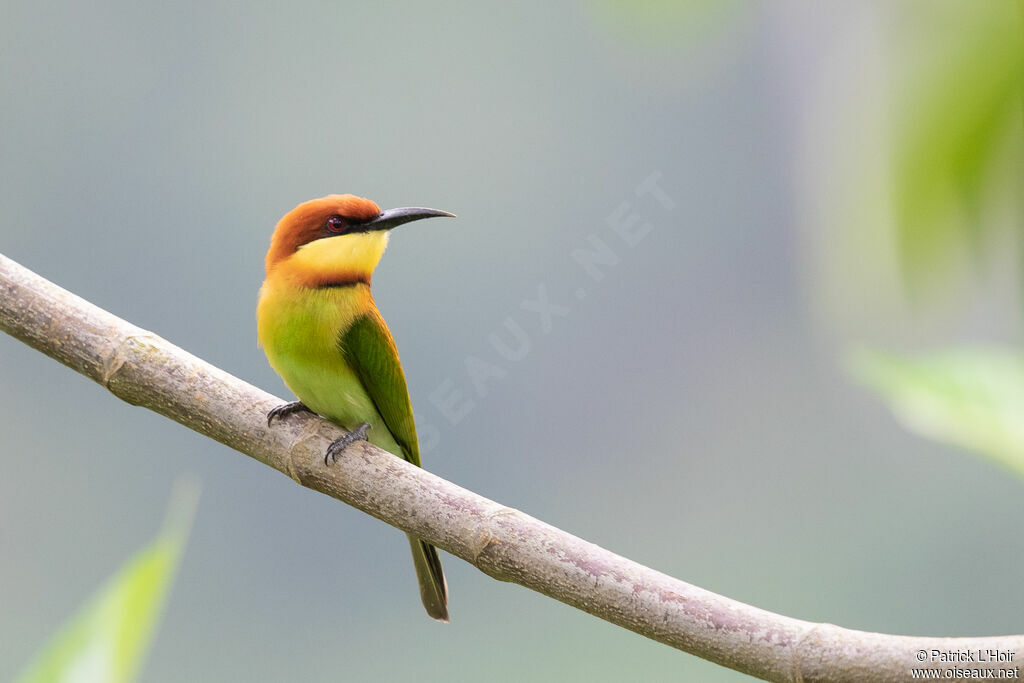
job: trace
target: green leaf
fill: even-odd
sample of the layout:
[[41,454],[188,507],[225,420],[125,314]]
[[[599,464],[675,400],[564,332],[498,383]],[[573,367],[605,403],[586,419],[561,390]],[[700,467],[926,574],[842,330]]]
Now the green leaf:
[[1024,355],[1008,349],[954,349],[914,358],[876,351],[862,351],[852,354],[850,368],[853,375],[887,400],[892,411],[909,430],[930,438],[984,455],[1024,475]]
[[151,642],[188,535],[198,496],[198,487],[195,483],[176,486],[163,530],[153,542],[130,559],[86,605],[78,614],[74,615],[35,657],[15,681],[19,683],[84,682],[120,683],[134,680]]
[[903,64],[893,64],[894,135],[892,144],[894,210],[900,259],[908,282],[916,288],[944,274],[965,246],[979,257],[991,230],[991,216],[986,221],[983,208],[994,200],[993,189],[1014,186],[1002,180],[1019,174],[1019,142],[1012,133],[1021,125],[1021,104],[1024,91],[1024,43],[1020,3],[937,3],[929,1],[911,5],[924,20],[908,19],[903,30],[911,31],[901,54]]

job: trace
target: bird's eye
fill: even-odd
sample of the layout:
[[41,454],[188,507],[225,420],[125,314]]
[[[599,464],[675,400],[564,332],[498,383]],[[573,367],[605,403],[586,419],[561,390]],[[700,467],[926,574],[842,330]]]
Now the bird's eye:
[[345,219],[339,215],[333,215],[327,219],[327,227],[330,232],[341,233],[345,231],[346,226]]

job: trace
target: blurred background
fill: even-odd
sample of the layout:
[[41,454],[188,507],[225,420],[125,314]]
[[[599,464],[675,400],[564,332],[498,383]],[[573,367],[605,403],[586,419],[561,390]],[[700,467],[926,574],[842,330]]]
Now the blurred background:
[[[399,345],[430,471],[702,588],[794,617],[889,633],[960,636],[1021,632],[1024,597],[1017,588],[1024,556],[1020,426],[1024,421],[1024,363],[1020,356],[1022,6],[1008,1],[648,2],[356,4],[6,2],[0,25],[0,251],[74,293],[283,398],[291,398],[255,343],[255,303],[270,234],[278,218],[302,200],[337,191],[366,195],[385,207],[424,205],[456,212],[458,220],[417,223],[396,232],[374,280],[375,297]],[[637,636],[443,556],[451,591],[451,625],[439,626],[424,616],[401,533],[153,413],[130,406],[28,347],[0,335],[0,459],[0,679],[8,680],[160,526],[174,480],[189,472],[204,484],[191,535],[141,681],[528,680],[737,680],[745,677]],[[546,318],[535,311],[545,297],[558,311]]]

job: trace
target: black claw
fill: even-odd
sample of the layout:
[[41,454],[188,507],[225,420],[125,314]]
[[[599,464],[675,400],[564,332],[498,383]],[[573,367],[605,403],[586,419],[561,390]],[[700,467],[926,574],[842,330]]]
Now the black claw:
[[325,466],[329,466],[330,460],[337,461],[338,455],[355,442],[367,439],[367,434],[370,428],[369,424],[364,423],[354,430],[347,433],[330,444],[325,454],[324,461]]
[[309,408],[300,401],[295,401],[278,406],[271,410],[267,416],[267,425],[270,426],[274,418],[283,418],[292,413],[300,411],[309,411]]

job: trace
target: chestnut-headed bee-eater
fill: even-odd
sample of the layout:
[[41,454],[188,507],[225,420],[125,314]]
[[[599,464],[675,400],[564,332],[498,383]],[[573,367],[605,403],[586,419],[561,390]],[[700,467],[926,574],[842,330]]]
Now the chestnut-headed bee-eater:
[[[393,338],[370,293],[371,276],[387,246],[390,230],[411,221],[454,214],[427,208],[403,208],[381,211],[374,201],[348,194],[327,196],[302,203],[284,216],[276,226],[266,258],[266,277],[260,292],[258,307],[258,338],[271,365],[299,400],[277,407],[268,413],[268,424],[297,410],[309,410],[348,430],[347,434],[330,445],[325,456],[325,465],[356,440],[364,439],[420,467],[420,459],[416,431],[406,382]],[[409,536],[422,601],[430,617],[447,622],[447,587],[436,548],[413,535]]]

